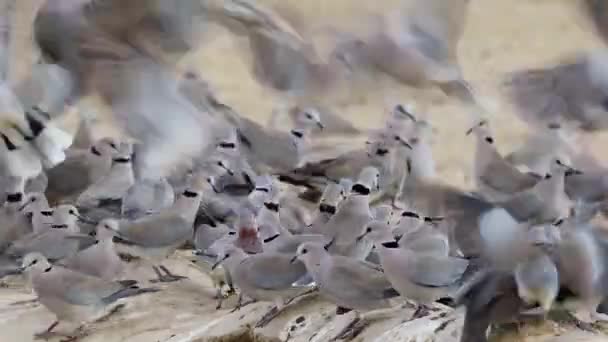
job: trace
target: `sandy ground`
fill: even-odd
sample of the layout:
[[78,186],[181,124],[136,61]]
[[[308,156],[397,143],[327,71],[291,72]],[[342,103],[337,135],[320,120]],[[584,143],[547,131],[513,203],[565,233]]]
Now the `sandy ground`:
[[[471,0],[467,27],[459,52],[466,79],[470,81],[491,111],[490,119],[497,136],[497,144],[502,151],[509,151],[518,144],[526,129],[512,113],[512,108],[501,97],[496,85],[504,73],[524,67],[539,66],[558,60],[569,53],[600,47],[599,41],[591,34],[586,24],[576,11],[579,0]],[[353,104],[342,104],[336,107],[338,111],[361,127],[374,127],[380,125],[388,102],[415,103],[437,128],[439,132],[435,148],[440,173],[448,182],[465,185],[472,158],[472,141],[463,135],[470,124],[463,109],[449,100],[428,96],[402,87],[386,84],[378,89],[366,91]],[[189,283],[160,296],[138,299],[133,306],[156,305],[162,309],[160,313],[141,313],[131,310],[126,324],[123,318],[104,331],[85,340],[90,341],[189,341],[187,332],[203,328],[214,318],[208,280],[203,279],[197,282],[201,287],[194,287]],[[262,89],[251,78],[248,66],[243,58],[243,42],[230,39],[222,30],[215,30],[207,45],[184,62],[185,67],[196,69],[218,90],[219,98],[245,115],[264,121],[269,115],[273,106],[273,96]],[[371,1],[331,0],[266,0],[261,3],[288,3],[301,11],[307,22],[314,25],[332,22],[343,28],[360,29],[361,17],[367,13],[392,8],[400,2],[395,0]],[[15,308],[11,303],[32,297],[24,289],[14,288],[0,289],[0,341],[29,341],[32,332],[40,330],[53,318],[40,307]],[[191,310],[180,315],[176,309],[182,304]],[[508,341],[527,341],[532,339],[521,337]],[[172,263],[182,265],[180,269],[186,269],[182,262],[173,259]],[[171,331],[181,331],[182,335],[172,336]],[[196,315],[206,323],[192,320]],[[603,138],[599,137],[596,146],[601,146]],[[187,292],[178,292],[185,287]]]

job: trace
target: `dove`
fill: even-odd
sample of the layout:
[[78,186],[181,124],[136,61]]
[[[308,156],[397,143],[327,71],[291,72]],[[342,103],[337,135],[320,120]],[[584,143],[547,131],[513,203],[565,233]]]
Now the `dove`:
[[507,97],[515,106],[515,113],[518,117],[531,126],[540,128],[552,122],[572,123],[585,132],[589,132],[605,130],[608,126],[606,118],[605,91],[607,84],[607,69],[608,57],[604,51],[594,51],[586,53],[579,53],[567,56],[560,63],[539,68],[528,68],[515,71],[506,75],[503,81],[503,87]]
[[366,37],[355,37],[355,35],[337,32],[342,41],[337,44],[335,53],[356,72],[387,76],[399,83],[421,88],[437,85],[447,96],[452,96],[468,105],[479,105],[471,86],[463,78],[457,55],[457,48],[464,32],[467,10],[469,1],[465,0],[452,1],[449,4],[440,0],[427,1],[417,0],[405,2],[399,10],[377,17],[376,27],[368,32]]
[[409,243],[401,246],[394,238],[389,225],[384,222],[377,221],[368,225],[364,232],[358,239],[371,239],[375,245],[384,274],[395,290],[401,294],[404,298],[416,301],[422,307],[448,295],[451,287],[455,287],[470,263],[467,260],[448,256],[445,251],[429,249],[415,249],[417,243],[424,241],[422,237],[417,240],[409,241]]
[[311,233],[320,234],[322,233],[322,228],[337,211],[340,204],[345,198],[347,196],[344,188],[339,184],[329,182],[326,186],[314,215],[313,221],[308,228],[307,231]]
[[117,221],[111,219],[107,219],[100,222],[96,228],[95,243],[87,248],[82,250],[75,254],[60,261],[58,265],[83,273],[110,281],[118,279],[124,271],[124,265],[116,251],[112,239],[115,231],[119,229]]
[[487,120],[482,120],[467,131],[467,135],[474,133],[476,140],[476,146],[474,166],[475,178],[476,185],[481,193],[487,198],[494,201],[505,200],[509,197],[517,193],[531,188],[539,182],[541,176],[521,172],[502,157],[497,150],[494,139],[489,130]]
[[234,246],[228,248],[219,256],[216,265],[220,263],[226,267],[236,285],[241,291],[241,295],[245,295],[255,300],[262,301],[271,301],[276,305],[257,322],[256,327],[262,327],[267,324],[283,310],[288,300],[301,293],[303,289],[292,285],[306,274],[306,269],[301,262],[292,263],[292,256],[280,253],[265,252],[261,254],[249,255],[239,248]]
[[36,234],[24,236],[23,238],[13,242],[7,249],[5,254],[15,257],[21,257],[31,252],[37,252],[43,255],[50,260],[57,260],[74,255],[80,248],[80,242],[77,238],[69,239],[65,238],[69,236],[91,238],[87,235],[82,235],[77,222],[80,217],[78,210],[73,205],[61,205],[53,210],[53,222],[48,230]]
[[[140,178],[164,176],[176,166],[193,158],[204,151],[211,144],[213,132],[211,120],[207,113],[200,113],[178,90],[179,79],[170,69],[175,66],[176,59],[196,47],[195,42],[202,42],[201,36],[204,31],[203,9],[202,4],[195,1],[165,3],[156,1],[133,5],[118,1],[104,1],[103,5],[82,0],[68,5],[53,0],[43,3],[34,20],[34,39],[38,44],[45,62],[57,64],[68,71],[74,85],[69,97],[74,100],[92,94],[98,94],[103,102],[111,107],[113,117],[124,130],[141,144],[136,145],[135,150],[137,157],[134,163],[135,174],[142,174]],[[172,112],[171,118],[166,117],[166,112]]]
[[[173,206],[155,214],[149,215],[133,221],[120,221],[118,230],[114,231],[115,235],[113,241],[118,252],[136,256],[144,258],[154,263],[159,263],[192,238],[194,221],[200,204],[205,182],[204,176],[197,174],[190,179],[189,187],[178,196]],[[154,282],[172,282],[185,278],[181,276],[174,275],[164,266],[160,265],[153,268],[158,277]],[[163,275],[159,270],[165,271]]]
[[137,281],[129,280],[114,282],[77,272],[58,265],[51,265],[43,255],[37,253],[29,253],[23,258],[22,269],[31,277],[34,290],[41,304],[55,315],[56,319],[43,333],[35,335],[39,338],[47,338],[51,335],[53,330],[61,321],[74,322],[82,325],[90,321],[102,318],[117,310],[117,301],[122,298],[131,297],[139,294],[157,292],[159,289],[147,288],[141,288],[136,285]]
[[108,200],[121,200],[128,190],[135,183],[132,166],[132,148],[131,144],[125,142],[120,144],[117,151],[112,160],[112,164],[107,174],[89,187],[76,199],[77,206],[90,208],[99,206],[100,202]]
[[[83,192],[87,187],[96,182],[108,173],[112,165],[112,159],[118,151],[119,143],[113,138],[106,137],[99,140],[84,150],[68,150],[68,155],[65,161],[47,171],[48,185],[45,193],[52,203],[60,200],[73,198]],[[71,177],[69,176],[77,173],[81,177]]]
[[[329,254],[322,244],[304,243],[298,247],[296,255],[292,258],[293,262],[300,260],[304,265],[318,287],[321,295],[340,307],[361,311],[382,309],[390,306],[389,299],[399,296],[383,274],[367,263],[342,256]],[[364,317],[358,317],[337,336],[347,335],[349,331],[359,326],[364,327],[367,323]]]
[[377,169],[373,167],[367,167],[362,171],[360,176],[356,183],[352,187],[351,194],[343,201],[335,215],[333,215],[322,229],[322,234],[328,238],[335,240],[329,250],[332,254],[336,254],[348,256],[362,260],[366,258],[371,251],[373,244],[366,241],[361,241],[357,244],[356,237],[363,231],[365,227],[373,218],[369,206],[369,198],[372,190],[378,190],[379,179],[380,175]]

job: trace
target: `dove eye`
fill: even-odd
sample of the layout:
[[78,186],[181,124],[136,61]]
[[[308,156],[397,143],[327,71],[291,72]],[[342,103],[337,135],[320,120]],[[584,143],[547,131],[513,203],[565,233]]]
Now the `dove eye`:
[[69,210],[68,214],[69,213],[71,215],[75,215],[75,211],[73,210]]
[[368,227],[367,230],[368,233],[372,232],[372,228],[370,227]]
[[307,249],[303,249],[302,252],[302,254],[306,254],[308,252]]
[[32,262],[30,265],[33,265],[37,263],[39,261],[37,259],[33,261]]
[[227,234],[232,236],[236,234],[236,232],[230,232]]
[[307,113],[305,114],[306,118],[311,119],[313,119],[313,116],[309,113]]

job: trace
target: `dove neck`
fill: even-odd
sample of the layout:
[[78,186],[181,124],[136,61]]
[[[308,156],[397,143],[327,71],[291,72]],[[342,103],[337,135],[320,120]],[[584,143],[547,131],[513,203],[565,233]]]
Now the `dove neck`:
[[565,173],[561,170],[553,174],[549,177],[542,180],[538,183],[537,187],[538,195],[545,200],[549,200],[556,199],[559,197],[564,196],[565,192]]
[[411,174],[415,179],[430,180],[436,178],[436,165],[434,160],[431,145],[425,142],[421,141],[410,151],[411,169]]
[[180,196],[175,202],[173,209],[177,213],[183,218],[189,222],[194,222],[197,213],[201,202],[201,198],[200,194],[193,198],[184,196]]
[[476,178],[479,178],[493,161],[496,160],[502,159],[502,156],[498,152],[494,144],[491,144],[486,141],[484,136],[480,135],[477,135],[477,139],[475,155],[474,159],[475,167]]

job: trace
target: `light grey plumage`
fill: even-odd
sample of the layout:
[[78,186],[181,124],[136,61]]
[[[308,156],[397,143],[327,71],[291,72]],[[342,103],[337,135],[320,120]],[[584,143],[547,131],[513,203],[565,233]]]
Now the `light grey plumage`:
[[420,87],[436,85],[448,95],[453,96],[468,104],[475,104],[476,100],[471,88],[463,78],[457,55],[457,48],[464,31],[468,1],[462,0],[449,2],[416,0],[403,3],[399,11],[381,16],[377,21],[377,26],[364,38],[349,37],[337,46],[337,53],[356,71],[370,72],[386,75],[401,83]]
[[[295,287],[291,285],[306,274],[306,269],[301,262],[292,263],[292,256],[286,254],[267,252],[261,254],[251,255],[247,255],[242,249],[235,247],[228,247],[219,258],[221,262],[228,270],[236,286],[241,290],[243,294],[256,300],[274,302],[276,306],[273,311],[281,311],[287,300],[302,292],[302,288]],[[265,318],[259,322],[259,325],[265,325],[269,319]],[[268,315],[277,315],[274,312]]]
[[[189,186],[178,198],[173,206],[159,213],[146,216],[134,221],[121,221],[113,239],[118,251],[145,258],[154,262],[159,263],[170,255],[179,247],[192,238],[194,221],[201,201],[202,193],[206,179],[200,175],[195,175],[190,181]],[[162,275],[154,265],[154,269],[159,277],[158,281],[173,281],[183,278],[170,274],[165,267],[160,267],[168,274]]]
[[99,206],[99,203],[105,200],[121,200],[135,181],[133,173],[132,146],[130,143],[123,142],[118,146],[117,151],[113,156],[111,166],[107,173],[101,178],[86,188],[78,197],[76,201],[78,206],[91,208]]
[[391,297],[391,286],[383,274],[366,263],[346,257],[335,255],[331,255],[324,250],[323,245],[311,243],[305,243],[298,247],[297,258],[302,261],[318,286],[322,295],[337,305],[343,307],[358,310],[370,310],[388,307],[389,303],[387,299]]
[[605,103],[606,103],[605,89],[608,84],[607,79],[606,67],[608,60],[604,52],[593,52],[589,53],[581,53],[570,57],[562,63],[541,68],[520,70],[507,75],[504,85],[505,91],[510,100],[516,105],[516,114],[527,123],[537,127],[541,127],[553,122],[572,122],[578,124],[580,128],[586,131],[592,131],[605,130],[608,126]]
[[83,324],[90,320],[98,319],[110,313],[115,306],[115,302],[120,299],[144,293],[159,291],[151,288],[139,288],[134,281],[113,282],[81,273],[56,265],[51,265],[43,255],[36,253],[30,253],[23,258],[22,267],[31,277],[34,290],[41,304],[55,315],[56,321],[40,336],[45,336],[49,333],[62,321],[73,322]]
[[[45,193],[52,204],[63,200],[71,199],[83,192],[87,187],[101,179],[109,170],[112,163],[112,159],[118,148],[119,144],[115,139],[109,138],[103,138],[82,150],[73,149],[68,151],[68,156],[65,161],[51,169],[47,170],[48,185]],[[80,177],[69,177],[76,174]]]
[[96,242],[92,245],[67,258],[60,261],[60,265],[73,270],[110,281],[119,279],[124,269],[124,264],[116,252],[112,239],[114,235],[113,232],[119,229],[118,222],[111,220],[104,220],[97,225],[95,238]]
[[[62,66],[70,73],[74,86],[71,97],[98,93],[104,101],[112,107],[114,116],[124,127],[128,133],[142,143],[136,147],[137,158],[135,164],[136,173],[163,175],[174,166],[203,152],[211,141],[212,131],[208,127],[209,121],[202,122],[203,113],[198,113],[192,104],[177,91],[177,79],[166,67],[175,63],[174,57],[179,57],[190,50],[199,39],[204,27],[202,4],[193,1],[181,2],[147,1],[127,4],[121,1],[105,1],[101,4],[97,2],[79,1],[67,5],[55,0],[45,2],[34,20],[34,37],[47,61]],[[164,119],[167,112],[172,112],[171,119]]]
[[[37,234],[25,236],[25,237],[12,243],[6,251],[6,254],[16,257],[22,257],[28,253],[33,252],[37,252],[52,260],[58,260],[75,254],[80,249],[80,241],[76,239],[67,239],[68,236],[77,236],[81,233],[77,222],[79,215],[77,210],[74,206],[68,205],[63,205],[54,209],[53,218],[53,224],[49,230]],[[85,234],[83,237],[88,238]]]
[[453,257],[431,250],[422,250],[413,248],[417,242],[422,241],[422,239],[410,241],[407,245],[401,246],[394,239],[389,226],[384,222],[378,222],[369,225],[361,238],[366,237],[374,241],[380,261],[386,276],[392,285],[403,297],[416,301],[420,304],[429,304],[438,299],[447,296],[449,291],[454,287],[461,278],[469,264],[467,260]]

